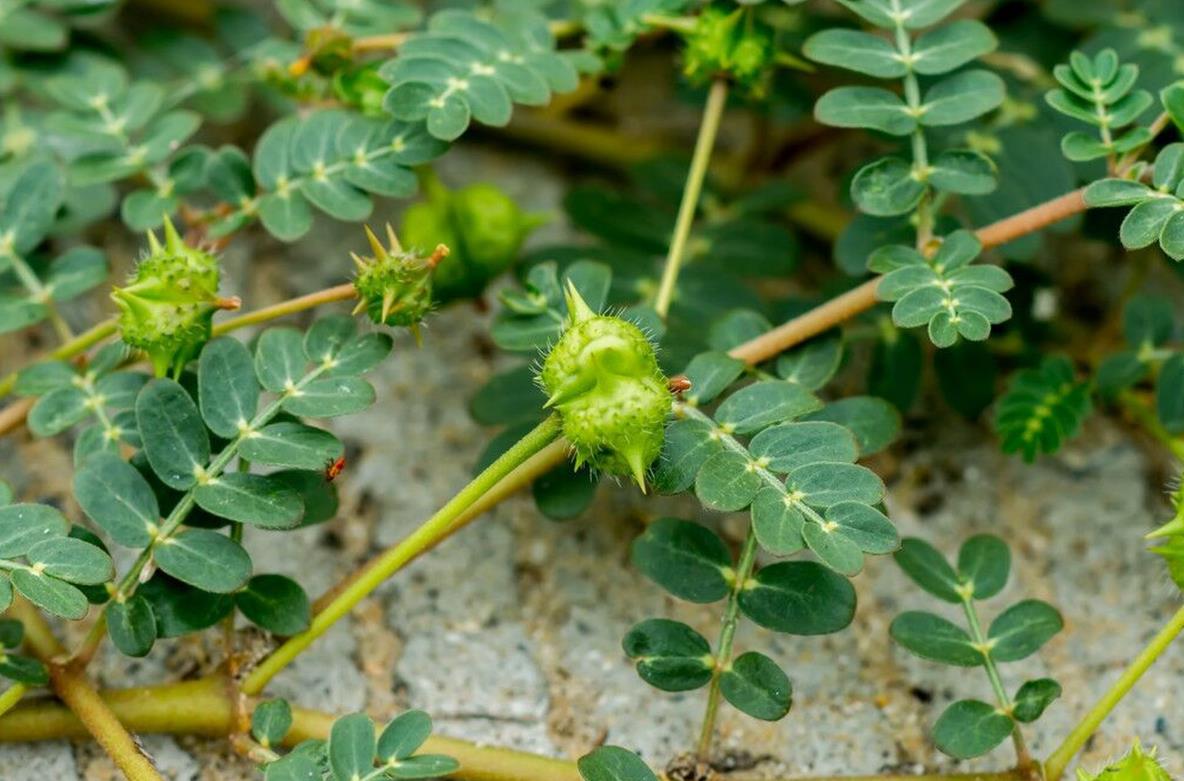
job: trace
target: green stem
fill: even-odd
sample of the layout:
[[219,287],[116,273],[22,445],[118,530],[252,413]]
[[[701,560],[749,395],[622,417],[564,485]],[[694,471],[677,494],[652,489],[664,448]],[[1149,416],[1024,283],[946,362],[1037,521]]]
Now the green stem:
[[74,334],[61,315],[52,299],[50,292],[28,265],[24,259],[13,251],[9,251],[3,255],[7,258],[15,275],[32,298],[38,303],[44,307],[54,328],[62,342],[68,342],[74,338]]
[[[912,45],[910,36],[903,24],[904,13],[899,0],[890,0],[894,17],[898,20],[895,27],[895,41],[897,50],[909,69],[903,79],[904,94],[907,105],[919,122],[919,114],[921,107],[921,97],[919,83],[911,65]],[[930,192],[927,186],[925,192],[917,206],[916,213],[917,248],[923,252],[932,239],[934,223],[934,209],[930,199]],[[923,131],[919,124],[910,136],[914,174],[922,184],[928,181],[929,166],[927,142]]]
[[1181,607],[1130,664],[1120,677],[1086,714],[1044,764],[1046,781],[1058,781],[1071,761],[1095,732],[1106,717],[1131,689],[1135,684],[1184,629],[1184,607]]
[[1017,757],[1017,769],[1026,772],[1032,768],[1033,761],[1018,723],[1012,715],[1013,703],[1005,689],[995,661],[991,655],[989,643],[982,629],[976,609],[969,593],[962,593],[962,604],[968,623],[972,639],[983,655],[985,668],[999,706],[1013,721],[1012,737]]
[[449,533],[455,521],[514,470],[555,440],[560,435],[560,424],[556,415],[551,415],[529,432],[467,485],[413,533],[375,559],[351,582],[315,615],[308,630],[292,637],[259,665],[243,683],[242,692],[249,696],[258,694],[268,682],[333,625],[422,551],[433,546]]
[[1154,410],[1133,392],[1128,390],[1121,393],[1118,398],[1119,404],[1151,435],[1167,448],[1176,458],[1184,460],[1184,438],[1174,435],[1166,429]]
[[654,308],[664,320],[673,299],[675,286],[685,254],[687,244],[715,140],[726,104],[728,84],[724,78],[718,78],[712,83],[702,118],[690,168],[685,184],[676,223]]
[[27,688],[24,684],[16,683],[0,694],[0,716],[1,716],[15,706],[21,699],[27,691]]
[[757,544],[754,529],[750,523],[742,548],[730,594],[726,605],[717,646],[716,660],[709,688],[707,702],[696,750],[697,758],[705,763],[709,757],[721,695],[721,676],[731,667],[734,636],[739,622],[739,598],[753,570],[755,563]]

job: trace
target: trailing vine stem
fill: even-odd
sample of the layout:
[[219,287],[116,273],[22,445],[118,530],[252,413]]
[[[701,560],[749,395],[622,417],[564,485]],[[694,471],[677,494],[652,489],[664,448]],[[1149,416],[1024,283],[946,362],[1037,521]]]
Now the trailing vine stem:
[[684,187],[674,230],[654,306],[659,316],[665,320],[673,299],[676,283],[685,255],[687,245],[715,141],[727,101],[728,83],[724,77],[717,77],[712,83],[703,113],[690,167]]
[[[150,760],[140,747],[137,741],[86,678],[85,671],[76,665],[59,661],[65,651],[37,609],[18,596],[9,608],[9,613],[23,623],[27,645],[46,666],[49,672],[51,688],[86,731],[98,742],[129,781],[163,781]],[[0,730],[0,735],[7,735],[7,730]]]
[[[106,691],[100,693],[121,721],[137,732],[200,735],[216,737],[225,735],[231,729],[232,707],[221,677],[207,677],[180,683]],[[426,752],[447,754],[460,762],[459,777],[484,781],[581,781],[574,762],[516,750],[476,744],[457,739],[432,735],[423,746]],[[25,742],[86,735],[84,727],[68,709],[50,699],[23,704],[1,721],[0,742]],[[898,775],[800,778],[793,781],[1022,781],[1022,776],[1015,771],[990,773],[939,773],[924,775]],[[335,716],[324,712],[292,706],[293,724],[283,743],[291,746],[307,739],[326,739]],[[755,781],[750,775],[726,774],[727,781]]]
[[696,749],[697,758],[702,762],[708,759],[715,732],[715,724],[721,697],[721,676],[731,666],[734,635],[739,621],[739,598],[752,572],[756,560],[757,541],[753,525],[749,523],[723,617],[717,647],[716,659],[709,687],[707,703]]
[[1184,630],[1184,606],[1181,606],[1161,629],[1127,667],[1121,675],[1092,707],[1044,763],[1044,778],[1048,781],[1059,781],[1070,762],[1094,734],[1102,722],[1131,689],[1140,678]]
[[315,613],[307,630],[290,638],[251,672],[240,688],[245,695],[257,695],[272,677],[289,664],[300,653],[390,577],[422,552],[432,547],[449,534],[466,511],[513,471],[559,438],[560,426],[558,416],[552,414],[524,436],[462,489],[436,513],[410,535],[375,559],[353,580]]
[[[921,106],[921,98],[919,82],[911,66],[912,58],[912,43],[908,32],[903,23],[907,16],[901,7],[900,0],[892,0],[893,17],[896,21],[894,31],[897,49],[908,68],[903,80],[905,99],[909,109],[919,118]],[[934,221],[934,210],[929,191],[927,187],[915,211],[916,223],[916,243],[918,250],[923,252],[932,240]],[[922,126],[918,123],[910,138],[913,161],[913,173],[920,181],[925,182],[928,178],[929,164],[927,143]]]
[[[977,610],[974,604],[972,589],[959,589],[962,605],[969,626],[971,638],[983,655],[984,667],[1000,708],[1011,718],[1014,704],[1003,685],[996,663],[988,651],[988,640],[982,629]],[[1034,764],[1018,722],[1013,719],[1013,729],[1011,734],[1016,753],[1017,769],[1030,774]]]

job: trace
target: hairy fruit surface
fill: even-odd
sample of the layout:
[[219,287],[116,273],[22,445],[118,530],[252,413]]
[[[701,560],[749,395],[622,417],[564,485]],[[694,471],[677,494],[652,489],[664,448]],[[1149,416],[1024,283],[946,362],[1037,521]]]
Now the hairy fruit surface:
[[653,345],[637,326],[618,317],[594,314],[570,282],[566,291],[569,315],[568,326],[545,359],[538,380],[548,396],[547,406],[555,409],[561,417],[564,436],[574,445],[578,465],[586,462],[605,473],[631,476],[645,490],[645,473],[661,452],[665,424],[672,405],[666,379],[658,366]]

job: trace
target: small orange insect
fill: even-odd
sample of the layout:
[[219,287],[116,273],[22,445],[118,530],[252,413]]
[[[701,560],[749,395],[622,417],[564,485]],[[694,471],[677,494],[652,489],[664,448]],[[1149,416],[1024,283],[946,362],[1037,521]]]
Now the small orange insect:
[[692,385],[691,381],[684,375],[677,375],[670,378],[668,382],[668,389],[672,395],[681,396],[682,393],[691,389]]
[[326,461],[325,478],[327,482],[332,482],[344,469],[346,465],[346,460],[344,455],[334,459],[330,459]]

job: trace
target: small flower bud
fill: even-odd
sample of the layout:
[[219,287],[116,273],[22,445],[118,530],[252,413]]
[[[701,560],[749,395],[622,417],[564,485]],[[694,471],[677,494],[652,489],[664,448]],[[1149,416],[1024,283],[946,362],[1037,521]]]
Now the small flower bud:
[[158,376],[178,372],[210,338],[212,314],[220,308],[233,308],[231,302],[218,298],[219,269],[215,258],[208,253],[186,245],[167,216],[164,222],[164,246],[151,231],[147,235],[149,253],[139,261],[127,285],[113,289],[112,298],[120,310],[119,325],[122,338],[126,343],[147,353]]
[[387,225],[389,247],[385,247],[367,225],[365,230],[374,255],[368,258],[352,255],[358,269],[354,282],[359,301],[354,313],[365,311],[376,324],[409,327],[419,339],[418,326],[432,306],[432,271],[450,252],[442,243],[428,256],[404,252],[392,228]]
[[577,465],[586,463],[607,473],[631,476],[644,492],[646,472],[662,449],[665,425],[673,403],[666,380],[657,363],[654,346],[637,326],[618,317],[594,314],[570,281],[566,292],[569,318],[567,327],[544,360],[538,381],[548,396],[547,407],[555,409],[560,416],[563,433],[575,450]]
[[775,49],[771,32],[765,25],[752,19],[751,9],[738,8],[731,11],[716,7],[708,7],[698,15],[694,29],[686,35],[687,45],[684,56],[684,71],[691,79],[704,80],[726,75],[755,96],[760,96],[766,90],[775,56]]
[[427,196],[425,201],[413,205],[405,212],[400,233],[409,247],[429,247],[441,242],[454,250],[434,273],[434,295],[438,302],[479,295],[491,280],[509,268],[517,259],[523,243],[529,234],[545,220],[542,216],[524,212],[515,201],[491,184],[478,183],[454,191],[449,190],[431,176],[425,175],[422,186]]

